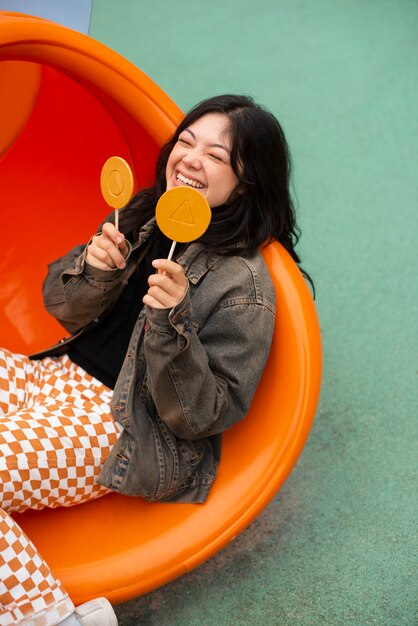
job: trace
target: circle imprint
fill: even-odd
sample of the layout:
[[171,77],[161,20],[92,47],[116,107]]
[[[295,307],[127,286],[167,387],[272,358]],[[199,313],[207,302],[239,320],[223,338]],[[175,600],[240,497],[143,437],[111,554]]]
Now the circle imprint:
[[128,163],[121,157],[114,156],[109,158],[105,163],[102,169],[100,180],[102,194],[108,205],[115,209],[123,208],[127,204],[131,198],[133,193],[134,183],[132,171]]

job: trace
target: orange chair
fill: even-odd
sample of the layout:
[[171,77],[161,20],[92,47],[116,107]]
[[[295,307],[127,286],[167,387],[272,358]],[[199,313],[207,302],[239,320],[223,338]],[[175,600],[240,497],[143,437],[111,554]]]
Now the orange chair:
[[[0,13],[0,172],[2,240],[0,298],[0,345],[26,353],[37,350],[62,337],[62,328],[44,312],[40,288],[48,262],[89,237],[108,210],[100,191],[100,169],[109,156],[120,155],[130,163],[135,175],[136,190],[151,182],[157,152],[182,117],[181,111],[147,76],[119,55],[90,38],[41,19],[10,13]],[[77,604],[104,594],[115,604],[149,591],[194,568],[226,545],[262,511],[289,475],[308,437],[318,401],[321,375],[321,345],[318,321],[313,301],[297,266],[280,245],[272,244],[263,251],[277,290],[277,319],[271,354],[247,418],[224,435],[223,456],[217,481],[205,505],[157,504],[115,494],[69,509],[30,511],[15,516]]]

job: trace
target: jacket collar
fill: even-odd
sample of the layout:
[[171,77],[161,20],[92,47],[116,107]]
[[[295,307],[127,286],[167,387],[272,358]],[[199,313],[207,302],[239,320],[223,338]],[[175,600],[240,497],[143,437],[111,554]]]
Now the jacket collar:
[[210,270],[220,257],[221,256],[215,253],[208,252],[203,244],[199,243],[191,243],[181,254],[176,260],[183,268],[187,277],[192,284],[197,284],[202,277]]
[[134,244],[133,249],[134,249],[146,242],[150,236],[155,232],[157,228],[155,216],[146,223],[140,229],[137,242]]

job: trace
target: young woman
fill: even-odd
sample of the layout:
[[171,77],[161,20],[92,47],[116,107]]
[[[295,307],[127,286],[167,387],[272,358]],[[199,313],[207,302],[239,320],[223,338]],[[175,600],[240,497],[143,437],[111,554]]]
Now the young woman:
[[[221,454],[221,432],[245,417],[269,353],[275,314],[275,291],[258,247],[277,239],[299,263],[294,247],[299,235],[289,190],[290,160],[284,133],[274,116],[245,96],[226,95],[208,99],[190,111],[159,155],[154,186],[139,192],[122,212],[120,231],[109,218],[86,245],[78,246],[51,265],[44,286],[45,307],[72,334],[70,339],[44,353],[29,358],[0,350],[1,385],[0,406],[0,528],[5,538],[0,556],[0,607],[0,624],[31,623],[42,617],[44,624],[111,624],[117,622],[109,604],[101,598],[75,610],[62,587],[7,513],[32,508],[70,506],[102,495],[112,490],[154,501],[204,503],[216,476]],[[156,203],[164,190],[189,185],[204,195],[212,209],[212,222],[199,241],[176,247],[176,260],[166,260],[171,242],[159,231],[154,218]]]

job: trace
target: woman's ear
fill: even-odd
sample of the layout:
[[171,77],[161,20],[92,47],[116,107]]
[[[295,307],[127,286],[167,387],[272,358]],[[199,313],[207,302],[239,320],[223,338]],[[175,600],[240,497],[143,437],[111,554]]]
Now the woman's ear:
[[246,191],[246,187],[245,183],[241,182],[239,182],[235,189],[232,191],[230,196],[229,197],[228,202],[231,202],[235,200],[240,196],[244,195],[245,191]]
[[245,184],[241,182],[240,182],[233,192],[232,197],[233,198],[235,198],[240,195],[244,195],[245,191]]

